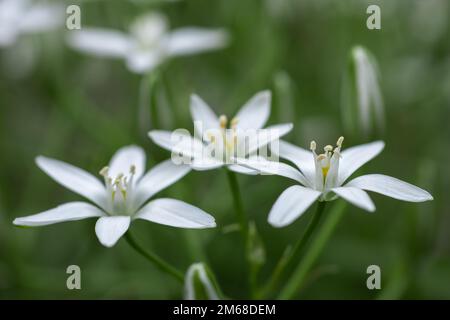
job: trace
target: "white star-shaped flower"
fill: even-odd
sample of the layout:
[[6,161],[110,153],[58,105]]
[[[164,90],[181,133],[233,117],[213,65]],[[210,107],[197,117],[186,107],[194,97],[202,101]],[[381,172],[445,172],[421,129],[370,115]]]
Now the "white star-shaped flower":
[[216,226],[214,218],[200,209],[184,202],[178,200],[166,198],[155,199],[145,204],[150,197],[179,180],[191,170],[188,166],[175,165],[169,160],[162,162],[144,174],[146,158],[143,150],[136,146],[127,146],[118,150],[111,160],[109,166],[102,169],[100,173],[104,178],[104,184],[88,172],[61,161],[40,156],[36,158],[37,165],[58,183],[92,201],[95,205],[84,202],[70,202],[44,212],[29,216],[16,218],[13,223],[22,226],[39,226],[94,217],[98,217],[95,229],[96,234],[100,242],[105,246],[112,247],[128,229],[131,222],[136,219],[142,219],[169,226],[184,228],[210,228]]
[[61,25],[64,20],[64,7],[56,4],[35,3],[29,0],[0,0],[0,47],[6,47],[14,44],[18,37],[22,34],[30,34],[48,31]]
[[208,170],[225,166],[229,169],[240,173],[251,174],[256,172],[235,163],[234,158],[242,158],[259,152],[261,148],[267,146],[276,141],[292,129],[292,124],[285,124],[273,125],[262,129],[269,118],[270,112],[271,95],[269,91],[263,91],[256,94],[242,107],[231,121],[224,115],[218,117],[214,112],[198,95],[191,95],[190,110],[194,122],[195,136],[191,136],[183,130],[171,132],[159,130],[149,131],[149,136],[156,144],[172,152],[172,158],[181,155],[188,158],[192,168],[198,170]]
[[336,148],[330,145],[325,146],[324,153],[317,155],[316,150],[316,144],[313,140],[310,147],[311,152],[283,141],[279,143],[279,156],[292,162],[298,167],[295,168],[285,163],[273,162],[258,158],[241,159],[237,162],[265,174],[275,174],[293,179],[302,184],[289,187],[283,192],[276,201],[271,210],[268,219],[270,224],[277,227],[282,227],[288,225],[303,214],[315,200],[324,201],[330,201],[340,197],[360,208],[371,212],[375,211],[375,206],[366,191],[379,193],[400,200],[412,202],[421,202],[434,199],[428,192],[420,188],[395,178],[380,174],[369,174],[358,177],[344,184],[347,179],[360,167],[380,153],[384,147],[384,142],[378,141],[353,147],[341,152],[343,136],[337,142]]
[[187,27],[169,31],[167,19],[160,13],[152,12],[139,17],[131,26],[129,33],[109,29],[95,28],[87,28],[69,33],[68,42],[70,46],[80,51],[98,56],[125,59],[127,66],[132,72],[143,73],[150,71],[170,57],[194,54],[205,51],[223,48],[228,43],[228,34],[222,29],[210,29],[195,27]]

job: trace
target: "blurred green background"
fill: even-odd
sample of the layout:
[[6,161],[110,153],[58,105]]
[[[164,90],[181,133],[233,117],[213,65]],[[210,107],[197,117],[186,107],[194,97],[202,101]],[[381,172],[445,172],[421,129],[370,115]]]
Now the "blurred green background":
[[[154,92],[159,115],[158,121],[160,129],[193,128],[188,105],[190,93],[197,93],[219,113],[234,114],[257,90],[272,89],[273,97],[270,124],[292,121],[296,127],[285,139],[307,148],[313,138],[321,146],[334,143],[341,134],[345,136],[344,148],[368,141],[359,134],[345,135],[341,112],[343,76],[347,72],[350,52],[353,45],[364,45],[378,61],[385,107],[385,133],[373,133],[370,139],[383,139],[387,145],[381,155],[364,167],[364,172],[384,173],[418,185],[432,193],[435,201],[416,204],[402,202],[372,194],[377,210],[373,215],[350,205],[297,298],[304,299],[320,298],[355,299],[412,299],[450,298],[450,216],[449,212],[450,164],[450,2],[445,0],[354,1],[296,0],[190,0],[171,2],[106,0],[74,2],[81,6],[83,26],[109,27],[125,31],[136,16],[154,8],[167,15],[173,28],[190,25],[228,28],[232,41],[227,49],[172,60],[164,65]],[[129,144],[139,144],[148,152],[148,167],[169,157],[170,153],[155,146],[139,127],[138,108],[142,77],[129,72],[122,61],[96,58],[77,53],[66,46],[64,40],[66,29],[35,36],[24,36],[12,47],[0,49],[0,298],[40,299],[53,298],[89,299],[120,298],[153,299],[182,298],[182,287],[139,256],[122,240],[110,250],[100,245],[94,233],[94,219],[35,228],[17,228],[12,225],[13,218],[43,211],[65,202],[82,198],[55,183],[35,166],[34,158],[41,154],[66,161],[96,174],[108,161],[117,148]],[[141,243],[183,270],[196,261],[206,261],[214,272],[225,295],[242,299],[247,296],[245,265],[238,232],[227,232],[227,227],[235,222],[232,199],[224,170],[194,172],[161,193],[193,204],[214,215],[218,229],[189,231],[138,221],[131,228]],[[287,228],[276,229],[267,224],[267,215],[276,198],[292,182],[280,177],[239,175],[239,179],[246,212],[255,222],[265,246],[267,261],[260,274],[259,283],[264,282],[286,246],[301,236],[314,208]],[[66,267],[72,264],[80,265],[82,272],[82,290],[66,289]],[[380,265],[382,273],[382,290],[368,290],[366,268],[372,264]],[[366,8],[371,3],[381,7],[381,30],[368,30]]]

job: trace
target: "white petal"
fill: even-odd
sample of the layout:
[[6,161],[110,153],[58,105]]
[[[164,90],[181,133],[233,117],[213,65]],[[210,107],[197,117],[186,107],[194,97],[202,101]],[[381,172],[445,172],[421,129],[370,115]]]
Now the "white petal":
[[279,146],[278,150],[271,148],[271,151],[277,155],[281,158],[288,160],[295,164],[302,172],[305,176],[312,184],[315,178],[315,169],[314,158],[312,152],[282,140],[279,140]]
[[286,177],[294,180],[304,185],[310,187],[309,183],[300,171],[293,167],[287,164],[280,162],[270,161],[262,157],[257,157],[255,156],[248,159],[238,158],[233,159],[236,163],[242,166],[255,170],[261,174],[272,175],[276,175]]
[[126,60],[127,66],[130,71],[140,74],[149,72],[156,68],[158,65],[162,63],[164,59],[164,55],[155,51],[146,51],[132,50],[128,55]]
[[111,247],[115,245],[119,239],[123,236],[128,229],[130,224],[131,220],[129,216],[109,216],[105,217],[101,217],[97,222],[95,226],[95,231],[98,238],[101,244],[107,247]]
[[385,145],[383,141],[376,141],[374,142],[357,146],[344,150],[341,154],[341,158],[340,162],[339,169],[338,185],[342,185],[348,177],[363,165],[372,159],[380,153],[383,149]]
[[198,229],[215,227],[216,225],[214,217],[213,217],[202,210],[196,207],[181,201],[173,199],[163,198],[165,199],[158,199],[150,202],[145,206],[135,215],[134,219],[142,219],[161,224],[175,227],[186,228],[193,228]]
[[222,48],[227,45],[228,39],[228,35],[225,31],[191,27],[175,30],[168,35],[165,43],[168,53],[173,56],[193,54],[204,51]]
[[57,182],[68,189],[81,195],[92,201],[102,207],[104,207],[105,203],[106,192],[103,184],[99,180],[89,173],[79,168],[61,161],[41,156],[36,157],[36,165]]
[[219,128],[219,121],[217,116],[214,112],[199,96],[195,95],[191,95],[190,104],[190,110],[192,118],[193,119],[197,135],[201,138],[203,133],[209,129],[215,129]]
[[130,171],[130,169],[134,164],[136,172],[134,177],[136,180],[140,178],[145,171],[146,156],[144,150],[140,147],[132,145],[130,146],[122,147],[114,154],[109,164],[109,170],[108,175],[114,179],[114,178],[121,173],[127,175]]
[[262,91],[254,95],[240,110],[235,117],[238,119],[237,128],[244,129],[259,129],[263,127],[267,121],[270,114],[271,92],[267,90],[266,91]]
[[232,171],[237,173],[251,175],[255,175],[260,173],[257,170],[249,168],[249,167],[238,165],[228,165],[227,168]]
[[174,132],[158,130],[154,130],[147,133],[152,141],[161,147],[174,153],[182,154],[188,157],[201,157],[203,152],[203,144],[199,139],[194,138],[187,134],[181,134],[174,131]]
[[321,194],[321,192],[309,188],[305,188],[297,185],[290,187],[283,192],[276,201],[270,212],[268,220],[270,224],[276,227],[282,227],[290,224],[302,215]]
[[256,134],[251,134],[248,142],[249,148],[248,154],[255,153],[258,149],[268,145],[268,146],[273,148],[273,144],[269,145],[271,143],[277,140],[291,131],[293,127],[293,124],[290,123],[286,124],[280,124],[267,127],[266,128],[257,130]]
[[26,11],[24,15],[20,18],[19,29],[26,32],[33,33],[37,32],[50,30],[55,28],[63,24],[65,15],[65,7],[60,5],[36,4]]
[[172,184],[176,182],[186,175],[191,169],[188,165],[176,165],[169,159],[153,167],[150,171],[146,173],[138,183],[136,193],[137,191],[136,197],[134,200],[136,209],[140,207],[145,201],[158,192],[166,188]]
[[213,158],[205,156],[205,157],[194,158],[191,164],[192,169],[199,171],[203,171],[220,168],[224,165],[224,162],[222,161],[217,160]]
[[101,210],[94,206],[88,203],[80,202],[70,202],[49,210],[36,214],[28,216],[16,218],[13,222],[14,225],[27,226],[41,226],[53,224],[62,222],[79,220],[92,217],[100,217],[105,215]]
[[354,205],[359,207],[370,212],[375,211],[375,206],[369,196],[366,192],[358,188],[344,186],[346,187],[342,187],[330,189],[334,192],[339,196],[348,201]]
[[70,31],[67,40],[69,45],[75,49],[93,55],[104,57],[114,57],[121,58],[126,56],[132,45],[132,39],[126,34],[118,31],[105,29],[93,28],[83,28],[82,30],[74,31]]
[[400,200],[412,202],[421,202],[431,200],[433,200],[432,195],[425,190],[411,184],[389,176],[378,174],[370,174],[357,177],[345,185],[360,188],[366,190],[375,192]]

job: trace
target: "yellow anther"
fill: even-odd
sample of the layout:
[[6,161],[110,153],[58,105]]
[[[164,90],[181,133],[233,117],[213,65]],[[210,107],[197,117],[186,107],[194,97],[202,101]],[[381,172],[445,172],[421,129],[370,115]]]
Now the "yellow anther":
[[311,151],[315,151],[316,149],[316,142],[315,141],[311,141],[310,145],[310,149]]
[[323,160],[327,158],[325,154],[321,154],[317,156],[317,161],[319,161]]
[[102,168],[99,173],[100,175],[105,177],[108,176],[109,167],[106,166]]
[[221,128],[224,129],[227,127],[227,123],[228,121],[226,116],[225,115],[221,115],[219,118],[219,123]]
[[235,117],[231,120],[230,127],[233,129],[235,129],[239,121],[240,120],[236,117]]
[[328,145],[324,147],[324,151],[327,152],[331,152],[333,150],[333,146],[329,145]]
[[344,140],[344,137],[342,136],[340,137],[339,138],[337,142],[337,146],[339,147],[342,147],[342,144]]

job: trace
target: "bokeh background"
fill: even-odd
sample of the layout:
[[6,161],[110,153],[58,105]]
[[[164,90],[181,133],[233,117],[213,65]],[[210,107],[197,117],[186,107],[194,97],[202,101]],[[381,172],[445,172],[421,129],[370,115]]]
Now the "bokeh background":
[[[152,92],[157,102],[158,127],[163,129],[192,128],[188,105],[190,93],[198,93],[219,113],[231,115],[258,90],[271,89],[274,95],[270,123],[293,122],[296,127],[285,139],[307,148],[313,138],[321,146],[334,143],[341,134],[346,136],[344,147],[382,138],[387,145],[381,155],[364,167],[363,171],[392,175],[429,190],[436,199],[432,202],[411,204],[372,194],[377,210],[373,215],[350,205],[299,294],[300,299],[326,298],[349,299],[413,299],[450,298],[450,214],[449,210],[450,164],[450,3],[445,0],[352,1],[300,0],[229,0],[139,1],[100,1],[71,1],[81,6],[83,26],[98,26],[126,30],[135,17],[150,10],[158,10],[168,16],[172,27],[188,26],[223,27],[229,30],[232,41],[226,49],[173,60],[162,66],[160,79]],[[169,157],[170,153],[155,146],[145,135],[147,121],[139,118],[140,95],[146,90],[141,76],[129,72],[122,61],[96,58],[77,53],[65,45],[66,28],[62,27],[54,32],[23,37],[13,46],[0,50],[0,298],[34,298],[93,299],[116,298],[153,299],[182,298],[182,287],[139,256],[122,239],[112,250],[101,246],[94,234],[94,219],[28,229],[13,227],[12,220],[16,217],[39,212],[81,198],[55,183],[35,166],[34,158],[41,154],[66,161],[96,174],[108,161],[117,148],[129,144],[138,144],[147,150],[149,166]],[[247,298],[246,275],[239,233],[231,230],[235,220],[232,200],[224,170],[193,172],[161,194],[187,201],[215,215],[218,229],[189,231],[138,221],[133,224],[132,231],[141,243],[183,270],[195,261],[204,261],[212,268],[223,291],[228,297]],[[372,132],[369,137],[346,130],[342,114],[342,89],[351,50],[356,45],[362,45],[370,51],[378,62],[385,108],[385,132]],[[267,215],[276,198],[292,182],[280,177],[251,177],[239,175],[245,211],[256,224],[266,250],[266,261],[258,280],[263,284],[286,246],[301,237],[313,209],[287,228],[276,229],[267,224]],[[72,264],[80,265],[82,272],[82,290],[66,289],[66,267]],[[368,290],[366,268],[372,264],[380,265],[382,272],[382,290]],[[368,30],[366,9],[370,3],[381,7],[381,30]]]

